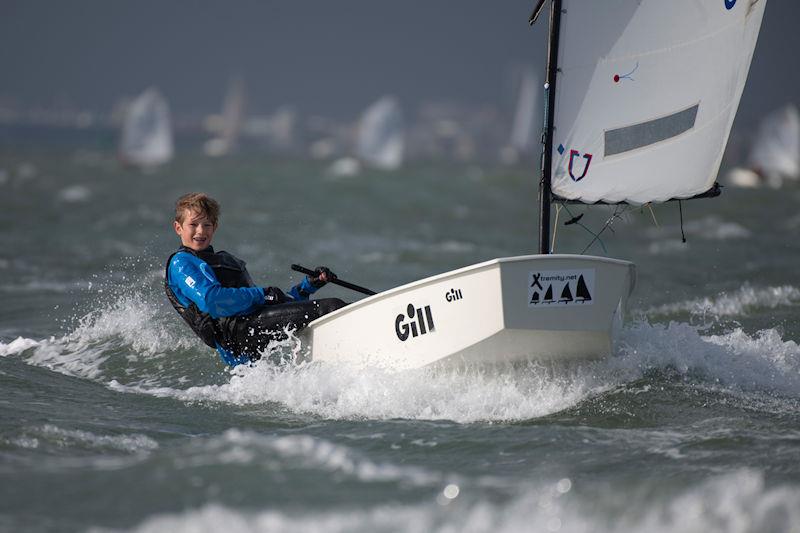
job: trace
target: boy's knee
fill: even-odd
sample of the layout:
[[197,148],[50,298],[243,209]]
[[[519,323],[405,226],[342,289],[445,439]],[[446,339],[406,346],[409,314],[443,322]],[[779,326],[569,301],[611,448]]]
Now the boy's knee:
[[327,298],[325,299],[317,300],[316,302],[321,315],[327,314],[343,307],[348,304],[342,300],[338,298]]

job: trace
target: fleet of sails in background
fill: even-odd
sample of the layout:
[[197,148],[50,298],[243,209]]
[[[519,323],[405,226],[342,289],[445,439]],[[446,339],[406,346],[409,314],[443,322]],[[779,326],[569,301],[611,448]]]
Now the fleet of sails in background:
[[[370,105],[351,126],[338,126],[318,120],[306,153],[314,159],[329,160],[328,175],[339,178],[358,175],[365,168],[392,171],[399,169],[408,158],[409,126],[399,100],[386,94]],[[742,137],[729,155],[737,165],[728,172],[723,181],[727,185],[743,187],[767,186],[777,188],[788,182],[800,182],[800,113],[795,105],[788,104],[765,116],[752,135]],[[269,116],[246,116],[246,84],[241,76],[235,76],[228,84],[221,111],[206,118],[202,127],[209,137],[203,145],[203,152],[210,157],[226,156],[236,151],[242,137],[261,139],[270,146],[289,151],[296,143],[298,125],[296,114],[291,107],[282,107]],[[151,87],[129,102],[124,113],[118,158],[125,164],[145,169],[152,169],[169,162],[175,154],[173,126],[167,101],[156,88]],[[542,119],[541,82],[531,68],[517,70],[515,77],[515,99],[507,141],[499,149],[498,160],[501,164],[514,165],[524,158],[537,155]],[[442,121],[437,127],[444,133],[459,126],[451,121]],[[454,139],[458,133],[448,132]]]
[[[540,81],[530,67],[515,70],[512,83],[514,108],[510,114],[509,127],[505,134],[496,127],[465,118],[465,110],[454,106],[432,106],[418,113],[414,124],[409,125],[399,99],[391,95],[384,95],[371,104],[351,123],[334,121],[320,117],[310,117],[301,128],[295,110],[287,105],[268,115],[248,114],[246,85],[242,76],[235,76],[229,81],[220,112],[207,116],[202,122],[202,129],[208,137],[202,143],[202,151],[209,157],[225,156],[235,152],[245,143],[252,145],[254,141],[279,151],[304,155],[313,159],[329,161],[328,175],[335,177],[355,176],[366,168],[388,171],[398,170],[409,157],[409,143],[421,146],[414,155],[428,157],[455,155],[457,159],[468,160],[478,151],[492,150],[486,147],[497,145],[496,156],[503,164],[516,164],[522,155],[531,156],[537,149],[541,125]],[[127,165],[151,169],[169,162],[174,155],[175,126],[170,117],[169,107],[164,97],[153,87],[123,105],[122,136],[118,157]],[[496,142],[474,139],[480,130],[492,130]],[[498,117],[489,117],[488,124]]]

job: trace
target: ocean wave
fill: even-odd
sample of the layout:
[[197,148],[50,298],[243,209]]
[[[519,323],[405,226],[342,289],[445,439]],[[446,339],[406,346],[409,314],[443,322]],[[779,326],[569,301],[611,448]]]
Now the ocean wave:
[[158,448],[158,442],[142,434],[104,435],[82,430],[65,429],[52,424],[46,424],[25,430],[23,434],[8,441],[24,448],[38,448],[46,442],[61,448],[80,448],[101,451],[113,451],[130,453],[147,452]]
[[766,329],[751,335],[739,328],[725,334],[704,336],[694,327],[684,323],[652,324],[640,322],[627,327],[623,332],[621,343],[622,357],[609,358],[609,365],[617,365],[628,370],[638,369],[669,368],[685,375],[698,375],[708,382],[725,386],[731,391],[761,391],[786,394],[790,396],[800,395],[800,347],[793,341],[784,341],[776,329]]
[[[166,359],[166,355],[177,350],[189,350],[199,347],[197,339],[186,333],[172,317],[167,318],[164,306],[150,300],[138,291],[120,296],[112,296],[107,303],[99,302],[98,308],[80,317],[74,330],[62,336],[39,340],[20,338],[7,344],[0,343],[0,356],[19,355],[28,363],[68,375],[86,378],[102,382],[112,379],[141,380],[166,377],[164,373],[156,374],[158,370],[172,365]],[[181,372],[191,368],[191,362],[185,361],[186,365],[179,365]]]
[[[623,327],[613,354],[605,359],[572,364],[533,363],[511,367],[452,369],[423,369],[395,372],[382,369],[318,363],[277,366],[267,361],[226,371],[213,351],[204,347],[166,308],[145,295],[134,293],[120,296],[112,294],[109,303],[82,317],[74,331],[62,337],[39,340],[20,338],[0,346],[0,356],[20,357],[27,363],[99,382],[119,392],[174,398],[186,402],[204,402],[249,405],[274,403],[297,415],[333,419],[377,419],[448,420],[460,423],[524,421],[543,417],[575,407],[588,400],[648,376],[654,370],[664,370],[735,395],[754,393],[800,398],[800,349],[795,342],[783,340],[778,330],[768,329],[751,334],[737,328],[719,335],[704,335],[700,328],[684,323],[651,324],[643,320]],[[791,287],[742,290],[728,298],[709,302],[707,307],[722,314],[737,312],[750,306],[795,302],[799,292]],[[294,338],[279,347],[284,354],[295,355],[304,349]],[[684,306],[706,308],[702,302]]]
[[115,385],[115,389],[176,398],[188,402],[209,401],[245,405],[275,402],[299,414],[308,414],[326,419],[393,419],[450,420],[462,423],[482,421],[508,421],[538,418],[573,406],[588,396],[601,392],[611,385],[593,376],[594,371],[577,366],[567,370],[533,363],[522,370],[518,368],[444,371],[425,369],[397,372],[382,369],[313,363],[279,368],[267,362],[260,362],[250,367],[236,367],[227,383],[178,389],[169,387],[126,387]]
[[227,382],[187,387],[110,384],[116,390],[174,398],[188,402],[219,402],[241,405],[276,403],[295,413],[329,419],[389,419],[448,420],[460,423],[521,421],[539,418],[571,408],[585,401],[646,377],[654,370],[664,370],[680,379],[690,377],[705,387],[715,387],[724,393],[742,396],[752,393],[777,394],[792,398],[800,396],[800,348],[793,341],[784,341],[776,330],[765,330],[750,336],[739,328],[722,335],[705,336],[694,326],[678,323],[652,325],[640,321],[623,329],[614,355],[603,360],[564,365],[533,363],[511,367],[442,370],[422,369],[398,372],[379,369],[317,363],[276,366],[265,361],[231,370]]
[[0,356],[7,356],[19,354],[25,351],[40,345],[40,341],[21,337],[19,337],[8,344],[0,342]]
[[[697,220],[688,221],[683,225],[683,229],[686,234],[692,236],[702,239],[725,241],[723,240],[745,239],[749,238],[753,233],[743,226],[735,222],[729,222],[716,215],[711,215]],[[680,227],[673,225],[666,225],[662,226],[648,228],[645,232],[645,235],[653,239],[662,238],[667,235],[673,235],[680,232]]]
[[687,312],[693,315],[733,316],[742,315],[754,309],[770,309],[785,306],[792,306],[800,303],[800,289],[788,285],[764,287],[753,287],[746,284],[736,291],[729,294],[724,293],[716,297],[707,297],[669,304],[653,308],[647,311],[647,315],[666,315]]
[[62,282],[38,279],[22,283],[10,283],[0,285],[0,290],[7,293],[49,292],[63,294],[67,294],[84,290],[91,288],[91,283],[82,281]]
[[277,436],[260,434],[250,430],[230,429],[219,435],[203,440],[197,439],[188,446],[182,449],[180,455],[174,461],[176,468],[193,468],[210,465],[260,466],[270,470],[280,471],[305,469],[317,472],[321,471],[366,483],[381,482],[399,482],[414,486],[432,486],[443,482],[444,476],[418,467],[371,461],[352,448],[323,439],[303,434]]
[[795,485],[768,486],[760,471],[742,470],[727,475],[717,476],[697,485],[671,494],[657,488],[636,493],[615,492],[615,498],[597,498],[595,494],[582,494],[568,478],[529,487],[521,487],[516,496],[507,501],[481,499],[480,492],[450,484],[444,486],[438,496],[416,504],[392,504],[321,511],[288,512],[278,509],[240,510],[212,502],[193,510],[153,515],[129,531],[139,533],[163,531],[202,533],[223,530],[233,533],[273,531],[350,532],[373,531],[434,532],[462,531],[467,532],[497,532],[536,531],[574,533],[639,531],[692,533],[697,532],[720,532],[759,533],[763,531],[796,531],[800,516],[800,488]]

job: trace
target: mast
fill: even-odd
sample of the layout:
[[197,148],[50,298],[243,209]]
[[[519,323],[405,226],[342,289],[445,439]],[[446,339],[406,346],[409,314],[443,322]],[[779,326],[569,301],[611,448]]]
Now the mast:
[[[548,56],[545,89],[546,99],[542,162],[542,173],[539,188],[539,254],[550,254],[550,222],[552,157],[553,145],[553,129],[555,109],[558,51],[560,28],[560,21],[562,0],[551,0],[551,6],[549,26]],[[541,0],[531,18],[531,23],[536,21],[545,1]]]

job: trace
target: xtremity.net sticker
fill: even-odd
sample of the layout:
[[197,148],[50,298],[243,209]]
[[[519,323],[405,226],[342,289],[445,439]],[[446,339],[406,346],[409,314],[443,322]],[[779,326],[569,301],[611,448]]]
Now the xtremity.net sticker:
[[528,297],[529,307],[537,307],[541,308],[558,306],[577,305],[592,305],[595,286],[595,269],[578,270],[536,271],[529,272],[528,289]]

